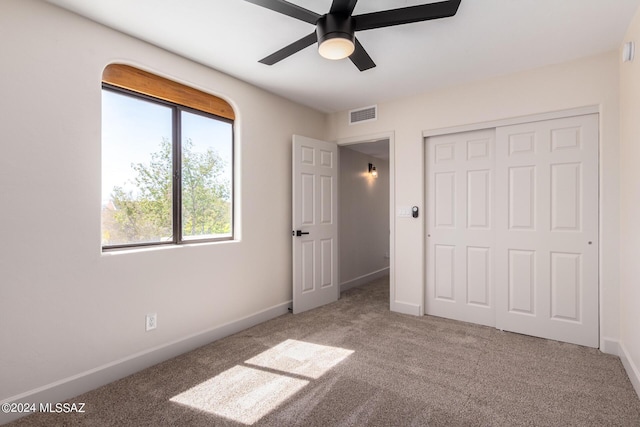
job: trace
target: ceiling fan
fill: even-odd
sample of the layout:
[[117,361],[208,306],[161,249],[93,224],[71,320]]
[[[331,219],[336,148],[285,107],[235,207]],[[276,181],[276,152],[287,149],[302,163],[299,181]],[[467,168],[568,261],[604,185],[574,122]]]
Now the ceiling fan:
[[355,36],[355,31],[360,31],[454,16],[458,10],[461,0],[451,0],[412,6],[352,16],[357,0],[333,0],[329,13],[322,15],[283,0],[245,0],[252,3],[282,14],[307,22],[316,26],[316,30],[310,34],[260,60],[263,64],[272,65],[317,42],[320,55],[328,59],[342,59],[348,57],[361,72],[377,66]]

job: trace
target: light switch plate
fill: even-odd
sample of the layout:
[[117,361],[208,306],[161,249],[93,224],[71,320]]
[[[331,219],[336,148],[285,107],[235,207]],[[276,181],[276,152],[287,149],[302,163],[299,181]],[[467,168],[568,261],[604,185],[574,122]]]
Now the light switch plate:
[[412,208],[408,206],[404,206],[402,207],[398,207],[397,210],[397,217],[408,217],[408,218],[412,217],[411,209]]

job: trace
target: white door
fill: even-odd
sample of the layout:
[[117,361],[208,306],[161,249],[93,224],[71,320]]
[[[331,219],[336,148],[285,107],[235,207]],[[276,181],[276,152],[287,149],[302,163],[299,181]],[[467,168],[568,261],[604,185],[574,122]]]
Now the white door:
[[337,144],[294,135],[293,140],[292,168],[293,268],[293,313],[298,313],[338,300],[339,294],[337,259],[337,181],[338,177],[337,160]]
[[427,314],[487,325],[514,332],[598,348],[599,337],[598,318],[598,114],[567,118],[501,127],[491,130],[462,133],[428,138],[426,142],[426,187],[427,191],[426,244],[426,285],[425,310]]
[[496,234],[495,257],[496,327],[505,330],[598,348],[598,115],[582,116],[503,127],[496,130]]
[[426,269],[427,286],[425,306],[427,314],[491,326],[495,326],[495,317],[493,291],[493,242],[494,238],[493,203],[494,130],[483,130],[428,138],[426,145],[427,182],[426,249],[427,260]]

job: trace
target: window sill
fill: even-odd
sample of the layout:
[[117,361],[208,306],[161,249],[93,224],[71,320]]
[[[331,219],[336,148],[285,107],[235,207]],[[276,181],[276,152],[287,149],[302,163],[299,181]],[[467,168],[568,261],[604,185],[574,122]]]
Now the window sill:
[[241,241],[237,239],[200,242],[196,241],[192,242],[187,242],[180,244],[176,244],[156,245],[140,247],[118,248],[101,249],[101,255],[106,256],[123,255],[127,254],[146,253],[154,251],[160,251],[200,247],[224,245],[238,243]]

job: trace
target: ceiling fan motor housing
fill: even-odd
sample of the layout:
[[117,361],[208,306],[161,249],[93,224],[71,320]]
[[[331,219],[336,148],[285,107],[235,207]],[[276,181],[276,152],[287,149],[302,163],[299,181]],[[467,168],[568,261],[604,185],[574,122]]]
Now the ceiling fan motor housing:
[[351,41],[351,43],[355,43],[355,21],[351,16],[347,16],[335,14],[328,14],[321,17],[317,22],[317,27],[316,31],[319,46],[325,41],[330,39],[337,38],[346,39]]

